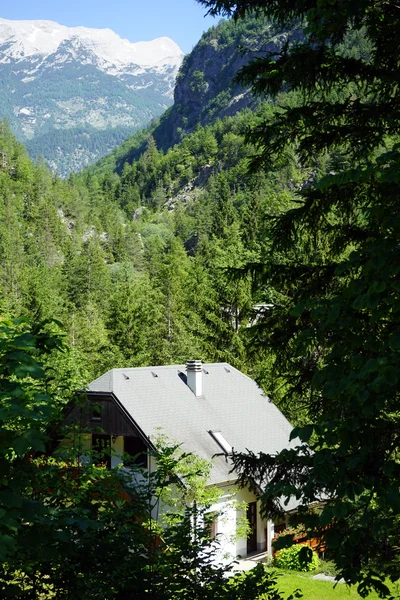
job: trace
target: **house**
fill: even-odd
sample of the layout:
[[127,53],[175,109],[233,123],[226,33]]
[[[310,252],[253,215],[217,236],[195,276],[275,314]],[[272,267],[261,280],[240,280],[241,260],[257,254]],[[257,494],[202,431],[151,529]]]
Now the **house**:
[[[231,557],[244,556],[257,551],[272,551],[271,544],[274,534],[274,524],[260,517],[258,499],[250,491],[236,487],[236,477],[227,458],[232,449],[243,452],[248,450],[273,454],[287,447],[294,447],[295,441],[288,442],[292,428],[289,422],[252,379],[227,363],[203,364],[195,359],[180,365],[112,369],[92,382],[87,388],[88,406],[98,405],[99,410],[90,412],[90,418],[93,433],[86,433],[84,441],[86,448],[111,446],[112,452],[104,457],[110,467],[115,467],[121,460],[121,455],[125,453],[135,456],[147,449],[152,449],[160,427],[169,439],[181,442],[183,450],[212,461],[209,485],[218,487],[222,492],[219,501],[210,509],[219,515],[215,524],[216,533],[220,534],[224,554]],[[251,531],[247,539],[236,537],[236,528],[241,515],[237,505],[246,502],[247,516]],[[145,468],[154,469],[154,457],[142,455],[146,461]]]

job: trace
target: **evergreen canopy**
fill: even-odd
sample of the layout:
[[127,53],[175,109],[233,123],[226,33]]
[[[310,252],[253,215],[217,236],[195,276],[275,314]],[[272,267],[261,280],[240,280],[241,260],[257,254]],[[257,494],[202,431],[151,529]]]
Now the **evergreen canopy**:
[[[273,456],[236,456],[236,466],[241,470],[243,483],[260,479],[266,484],[263,500],[266,513],[273,514],[283,509],[276,497],[296,495],[305,513],[311,502],[324,499],[323,512],[303,516],[309,527],[319,527],[347,583],[357,583],[362,596],[375,587],[382,596],[389,593],[383,581],[386,574],[394,581],[400,576],[398,552],[400,499],[399,488],[399,374],[400,254],[399,181],[400,177],[399,114],[399,71],[400,15],[398,2],[317,0],[301,1],[264,1],[198,0],[213,14],[233,15],[236,19],[255,11],[260,18],[303,22],[304,37],[283,47],[281,52],[262,56],[239,72],[240,81],[252,84],[255,93],[278,95],[282,90],[291,92],[270,117],[252,129],[247,136],[260,150],[252,166],[268,169],[278,157],[299,160],[302,166],[316,166],[311,181],[298,192],[298,205],[275,220],[274,227],[275,255],[256,267],[260,287],[274,285],[281,295],[257,329],[258,343],[275,351],[275,361],[288,393],[305,408],[306,424],[293,430],[303,443],[296,451]],[[327,172],[320,176],[316,164],[325,159]]]

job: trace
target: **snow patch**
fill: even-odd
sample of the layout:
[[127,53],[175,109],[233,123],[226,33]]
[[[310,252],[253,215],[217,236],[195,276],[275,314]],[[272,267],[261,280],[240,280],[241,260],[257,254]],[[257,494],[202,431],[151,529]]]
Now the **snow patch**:
[[9,20],[0,18],[0,44],[5,43],[10,45],[5,53],[7,57],[16,58],[23,58],[36,55],[48,56],[55,53],[61,43],[70,42],[70,46],[82,45],[100,59],[119,67],[128,65],[153,66],[160,64],[180,64],[183,54],[178,45],[168,37],[161,37],[151,41],[143,41],[132,43],[128,39],[123,39],[110,29],[97,29],[82,27],[67,27],[53,21],[41,20]]
[[146,89],[154,85],[154,82],[152,81],[144,85],[130,85],[129,88],[134,90],[145,89]]

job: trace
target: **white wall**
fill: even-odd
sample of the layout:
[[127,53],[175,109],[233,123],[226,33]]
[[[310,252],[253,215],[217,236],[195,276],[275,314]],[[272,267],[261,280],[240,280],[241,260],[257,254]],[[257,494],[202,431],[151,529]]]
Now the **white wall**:
[[[238,557],[243,557],[247,556],[247,541],[245,537],[237,538],[237,524],[242,518],[246,516],[246,509],[237,506],[243,502],[248,503],[258,500],[254,494],[248,490],[244,489],[239,489],[235,486],[230,485],[221,489],[222,495],[218,502],[217,502],[210,507],[210,512],[216,512],[220,513],[217,521],[217,533],[220,543],[219,557],[227,561],[232,560]],[[271,556],[271,546],[272,534],[271,530],[273,526],[272,522],[261,518],[259,512],[259,502],[257,502],[257,549],[260,551],[267,551]],[[267,540],[265,534],[267,529]]]
[[210,507],[209,512],[218,512],[216,531],[217,543],[217,562],[230,562],[236,558],[236,517],[235,490],[230,487],[222,488],[222,494],[218,501]]
[[124,451],[124,440],[123,436],[117,436],[114,442],[112,437],[111,440],[111,468],[115,467],[122,463],[121,457]]
[[[218,501],[211,506],[209,511],[219,513],[216,530],[219,543],[218,559],[225,562],[229,562],[239,557],[245,557],[247,553],[247,541],[245,537],[237,538],[237,522],[246,515],[245,509],[238,509],[237,503],[249,503],[257,500],[253,493],[245,489],[239,489],[234,485],[228,485],[220,488],[222,493]],[[259,551],[266,551],[272,556],[271,542],[273,537],[273,522],[261,519],[259,512],[259,501],[257,507],[257,547]],[[111,468],[116,467],[122,463],[121,457],[124,450],[123,436],[117,436],[113,442],[111,438]],[[82,434],[80,442],[81,459],[85,459],[85,452],[91,448],[91,434]],[[73,446],[73,439],[64,438],[59,447],[69,448]],[[167,507],[159,506],[154,506],[152,515],[155,519]],[[149,456],[149,471],[152,472],[156,468],[155,459]],[[264,531],[267,530],[267,539]]]

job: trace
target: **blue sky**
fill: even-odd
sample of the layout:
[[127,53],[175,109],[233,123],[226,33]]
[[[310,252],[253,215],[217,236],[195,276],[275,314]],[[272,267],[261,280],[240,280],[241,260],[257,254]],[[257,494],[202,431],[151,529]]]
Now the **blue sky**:
[[8,2],[4,1],[0,10],[0,17],[7,19],[44,19],[56,21],[63,25],[72,26],[82,25],[87,27],[102,28],[108,27],[124,38],[128,39],[132,42],[152,39],[162,36],[167,36],[173,39],[185,53],[189,52],[199,39],[203,31],[219,21],[210,17],[204,18],[205,9],[194,0],[12,0]]

